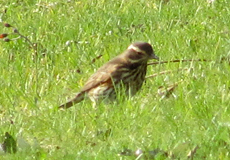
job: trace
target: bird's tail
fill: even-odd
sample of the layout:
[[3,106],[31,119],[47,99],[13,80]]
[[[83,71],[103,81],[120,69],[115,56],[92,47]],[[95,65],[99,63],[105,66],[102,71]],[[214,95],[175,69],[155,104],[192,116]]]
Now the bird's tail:
[[69,108],[75,104],[80,102],[84,99],[85,95],[85,92],[80,92],[76,94],[78,95],[74,96],[76,97],[72,99],[66,103],[63,104],[58,107],[60,110],[61,108],[65,109]]

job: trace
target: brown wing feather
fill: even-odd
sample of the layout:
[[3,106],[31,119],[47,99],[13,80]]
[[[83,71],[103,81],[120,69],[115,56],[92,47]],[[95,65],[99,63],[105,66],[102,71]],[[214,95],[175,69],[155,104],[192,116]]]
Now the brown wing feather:
[[123,60],[122,56],[118,56],[113,59],[105,64],[96,71],[88,80],[84,86],[81,91],[86,91],[86,92],[91,89],[96,87],[102,84],[111,82],[112,80],[113,79],[121,74],[121,72],[119,72],[118,68],[122,68],[121,67],[126,64],[125,63],[124,58]]

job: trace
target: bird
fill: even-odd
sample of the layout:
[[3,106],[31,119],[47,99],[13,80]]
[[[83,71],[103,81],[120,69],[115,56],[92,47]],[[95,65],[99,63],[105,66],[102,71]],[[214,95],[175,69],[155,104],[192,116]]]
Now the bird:
[[63,104],[58,107],[60,109],[65,109],[69,108],[77,103],[81,102],[83,100],[87,97],[93,102],[93,107],[95,107],[98,101],[106,99],[110,101],[114,101],[117,97],[119,91],[123,90],[126,96],[132,96],[136,94],[141,88],[145,80],[145,76],[147,71],[147,63],[150,59],[154,59],[159,60],[159,59],[155,54],[153,48],[150,43],[144,42],[135,42],[130,44],[126,50],[106,63],[101,67],[93,74],[91,75],[82,88],[76,95],[74,98]]

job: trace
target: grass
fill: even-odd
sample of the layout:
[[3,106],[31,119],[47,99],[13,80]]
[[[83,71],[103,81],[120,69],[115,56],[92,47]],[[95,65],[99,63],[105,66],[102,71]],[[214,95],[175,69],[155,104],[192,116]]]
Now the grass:
[[[34,57],[34,52],[25,41],[21,39],[7,43],[2,41],[0,47],[0,127],[1,142],[3,142],[5,132],[9,132],[14,138],[21,139],[17,153],[0,155],[2,159],[135,159],[134,155],[130,156],[126,155],[118,156],[124,150],[129,149],[133,152],[140,149],[146,152],[154,150],[158,148],[172,155],[167,157],[159,154],[153,158],[160,159],[186,159],[187,154],[195,147],[199,147],[194,154],[193,159],[228,159],[230,144],[229,112],[230,99],[229,62],[220,63],[221,57],[230,56],[230,19],[229,0],[209,2],[203,0],[191,1],[172,0],[166,1],[122,1],[108,0],[69,1],[63,2],[59,0],[53,1],[17,1],[9,0],[0,2],[1,6],[0,19],[16,27],[33,42],[39,43],[38,55]],[[148,71],[149,75],[165,70],[175,70],[171,73],[147,79],[146,83],[136,96],[121,103],[107,104],[100,104],[97,110],[93,110],[90,101],[84,101],[65,111],[60,111],[55,108],[70,98],[82,87],[89,76],[104,63],[124,50],[131,43],[138,40],[150,42],[154,47],[156,55],[162,60],[185,59],[194,59],[205,58],[214,62],[194,62],[149,66]],[[157,91],[158,87],[175,83],[183,79],[169,98],[162,98],[158,96]],[[11,29],[1,26],[0,33],[8,33]],[[190,71],[175,71],[179,68],[190,68]],[[94,63],[90,62],[99,55],[103,56]]]

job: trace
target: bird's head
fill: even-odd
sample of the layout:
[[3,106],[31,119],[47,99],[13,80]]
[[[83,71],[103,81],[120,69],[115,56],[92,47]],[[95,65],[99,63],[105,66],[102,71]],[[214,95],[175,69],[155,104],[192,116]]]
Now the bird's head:
[[128,57],[131,61],[148,61],[150,59],[158,59],[156,60],[160,59],[154,54],[154,51],[152,47],[149,43],[145,42],[134,42],[136,43],[132,43],[128,48],[126,53]]

